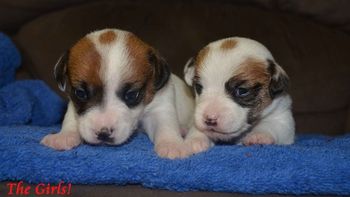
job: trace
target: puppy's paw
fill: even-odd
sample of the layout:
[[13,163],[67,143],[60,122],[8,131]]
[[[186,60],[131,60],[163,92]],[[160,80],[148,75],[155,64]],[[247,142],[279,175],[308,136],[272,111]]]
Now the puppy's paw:
[[274,144],[275,142],[275,141],[272,135],[268,133],[264,132],[255,132],[248,134],[242,141],[244,145],[248,146],[251,145],[263,144],[264,145]]
[[189,156],[190,152],[187,147],[186,147],[182,141],[162,141],[155,144],[155,150],[158,155],[159,156],[165,158],[173,159],[180,158],[184,158]]
[[41,140],[41,144],[52,148],[58,150],[69,150],[77,146],[81,143],[81,139],[78,133],[74,132],[69,132],[65,133],[59,132],[61,133],[51,134],[50,134],[46,136]]
[[213,146],[213,142],[205,135],[202,135],[198,136],[188,136],[185,140],[185,144],[191,149],[191,153],[194,154],[205,151],[211,147]]

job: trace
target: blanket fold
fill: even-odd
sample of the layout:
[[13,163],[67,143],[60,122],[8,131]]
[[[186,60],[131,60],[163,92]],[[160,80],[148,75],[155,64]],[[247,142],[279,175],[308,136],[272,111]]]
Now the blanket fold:
[[15,79],[15,73],[16,69],[20,66],[21,58],[19,52],[15,46],[12,42],[9,37],[8,37],[4,34],[0,32],[0,88],[9,83],[13,82]]
[[0,32],[0,125],[33,125],[46,126],[56,124],[60,122],[64,114],[66,105],[64,101],[57,95],[43,82],[39,80],[29,80],[15,81],[15,74],[16,70],[20,65],[20,56],[18,51],[9,38]]
[[66,103],[57,95],[43,82],[39,80],[24,80],[22,81],[17,81],[8,85],[0,89],[0,125],[30,125],[47,126],[55,124],[60,123],[65,112]]

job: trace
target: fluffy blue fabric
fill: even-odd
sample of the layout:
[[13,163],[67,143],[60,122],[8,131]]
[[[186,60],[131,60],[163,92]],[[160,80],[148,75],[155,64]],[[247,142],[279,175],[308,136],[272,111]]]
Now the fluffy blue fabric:
[[33,125],[46,126],[55,124],[60,123],[65,112],[65,102],[48,87],[44,82],[37,80],[25,80],[21,81],[17,81],[1,88],[0,89],[0,125]]
[[275,193],[286,194],[327,194],[350,195],[350,135],[341,136],[336,138],[321,136],[300,136],[295,145],[287,146],[253,146],[249,147],[230,145],[216,146],[207,152],[196,155],[187,159],[176,160],[160,159],[153,150],[153,145],[143,133],[135,136],[127,143],[121,146],[98,146],[82,145],[70,151],[59,152],[40,145],[39,141],[48,133],[59,130],[58,126],[46,128],[40,127],[19,126],[17,127],[0,127],[0,180],[23,180],[32,183],[47,182],[56,183],[62,180],[75,184],[140,184],[152,188],[160,188],[181,191],[196,190],[238,192],[257,194]]
[[15,73],[16,69],[20,66],[21,58],[19,53],[17,49],[10,39],[7,36],[0,32],[0,87],[12,82],[15,78]]
[[14,45],[8,37],[0,32],[0,125],[33,125],[46,126],[55,124],[60,122],[65,111],[65,107],[66,105],[62,99],[57,95],[44,83],[38,80],[32,80],[18,81],[14,82],[16,69],[20,66],[20,56],[18,51]]

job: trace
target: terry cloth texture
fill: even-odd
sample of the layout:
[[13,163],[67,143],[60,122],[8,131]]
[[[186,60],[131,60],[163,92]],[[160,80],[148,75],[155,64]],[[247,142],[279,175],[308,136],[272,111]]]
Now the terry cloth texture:
[[168,189],[178,191],[200,190],[213,191],[239,192],[257,194],[277,193],[284,194],[329,194],[350,195],[350,135],[341,136],[334,138],[323,136],[299,136],[295,145],[287,146],[253,146],[249,147],[234,145],[223,145],[217,146],[204,153],[198,154],[186,159],[171,160],[159,158],[153,150],[153,146],[146,135],[140,133],[131,138],[128,143],[121,146],[98,146],[82,145],[70,151],[56,151],[40,144],[40,140],[47,134],[53,131],[58,131],[59,127],[45,127],[15,126],[13,127],[0,127],[0,181],[13,180],[23,180],[32,183],[48,182],[57,183],[61,181],[77,184],[140,184],[146,187]]
[[1,87],[15,80],[15,73],[16,69],[20,66],[21,58],[19,52],[15,46],[12,42],[9,37],[8,37],[4,34],[0,32],[0,87]]
[[15,77],[15,73],[20,64],[20,54],[10,39],[5,35],[0,32],[0,125],[23,125],[21,124],[46,126],[55,124],[60,122],[64,113],[66,105],[64,101],[49,88],[44,82],[37,80],[32,80],[14,81]]
[[55,124],[60,123],[65,112],[66,105],[64,101],[46,85],[43,81],[37,80],[25,80],[21,81],[17,81],[0,88],[0,125],[32,125],[47,126]]

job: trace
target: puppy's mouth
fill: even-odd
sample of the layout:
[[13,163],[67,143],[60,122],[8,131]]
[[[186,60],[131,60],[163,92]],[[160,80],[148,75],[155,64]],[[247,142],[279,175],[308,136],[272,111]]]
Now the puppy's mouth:
[[97,140],[85,140],[84,139],[85,143],[92,145],[115,145],[114,141],[113,139],[103,140],[104,141],[100,140],[96,139]]
[[97,138],[100,143],[111,144],[115,143],[114,142],[114,138],[113,137],[101,136],[103,137],[98,136]]
[[96,136],[98,135],[94,136],[90,138],[85,138],[83,137],[84,142],[91,145],[115,145],[114,139],[113,137],[101,136]]
[[212,132],[224,135],[229,135],[234,133],[237,131],[229,132],[224,132],[217,130],[213,128],[210,128],[209,131]]
[[236,130],[228,132],[226,132],[213,128],[207,128],[203,130],[199,130],[201,131],[207,135],[210,138],[215,141],[229,141],[241,135],[242,132],[241,129]]

